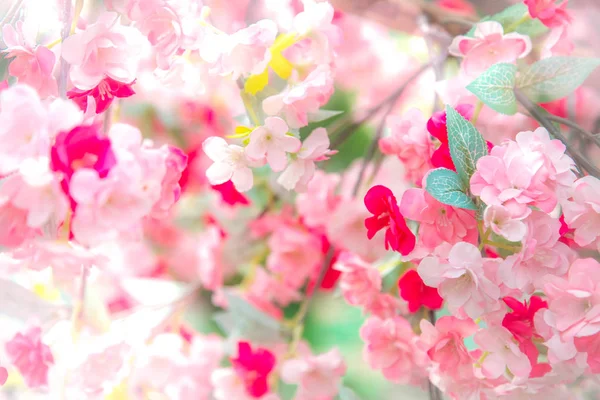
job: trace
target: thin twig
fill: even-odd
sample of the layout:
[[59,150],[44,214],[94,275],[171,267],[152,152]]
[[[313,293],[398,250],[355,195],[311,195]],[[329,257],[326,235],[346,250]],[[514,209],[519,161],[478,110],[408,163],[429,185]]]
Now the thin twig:
[[586,130],[582,127],[573,121],[572,120],[553,115],[547,115],[547,118],[551,121],[567,126],[571,128],[578,133],[581,134],[598,145],[600,147],[600,137],[596,136],[591,132]]
[[600,176],[600,170],[595,166],[584,156],[579,153],[566,139],[560,130],[555,128],[550,119],[538,110],[532,102],[522,93],[517,89],[514,90],[517,101],[527,110],[527,112],[535,119],[553,136],[562,141],[566,147],[568,153],[573,159],[580,170],[584,170],[594,177],[599,178]]

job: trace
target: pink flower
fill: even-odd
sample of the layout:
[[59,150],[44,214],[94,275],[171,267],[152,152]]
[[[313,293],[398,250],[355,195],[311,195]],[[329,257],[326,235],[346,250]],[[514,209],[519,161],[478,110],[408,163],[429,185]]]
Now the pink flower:
[[135,81],[128,83],[123,83],[115,80],[109,77],[105,77],[96,87],[86,90],[82,90],[75,87],[69,91],[67,93],[68,98],[72,99],[83,111],[86,111],[88,104],[88,97],[91,96],[94,100],[96,105],[95,114],[100,114],[107,110],[114,98],[126,98],[131,96],[135,93],[132,86]]
[[485,377],[491,379],[495,379],[501,377],[505,372],[508,369],[513,376],[525,378],[528,377],[532,369],[528,356],[521,352],[518,345],[513,339],[512,334],[506,329],[502,327],[489,327],[478,331],[475,335],[474,340],[481,349],[488,352],[481,364],[482,372]]
[[159,68],[164,69],[168,69],[171,63],[172,58],[179,49],[182,43],[182,28],[180,19],[174,8],[167,1],[159,0],[130,0],[127,5],[127,16],[134,22],[134,26],[146,37],[156,52],[156,57]]
[[315,356],[308,356],[289,360],[283,363],[281,370],[281,379],[287,383],[296,384],[299,386],[296,396],[305,399],[331,399],[338,393],[341,377],[345,374],[346,368],[343,358],[336,348],[326,353]]
[[417,338],[409,322],[401,316],[394,316],[387,319],[381,319],[377,317],[372,317],[366,320],[360,330],[360,336],[365,343],[363,356],[371,368],[381,370],[385,378],[396,383],[407,384],[419,384],[426,374],[427,356],[424,351],[417,346]]
[[545,25],[551,28],[569,24],[571,22],[572,18],[566,9],[569,0],[565,0],[556,5],[556,0],[523,0],[532,18],[537,18]]
[[[569,37],[566,24],[552,28],[545,38],[540,56],[542,58],[548,58],[554,56],[566,56],[571,55],[574,49],[574,44]],[[561,99],[566,101],[566,98]]]
[[336,174],[328,174],[320,170],[316,170],[312,179],[308,182],[305,192],[299,193],[296,197],[296,208],[305,225],[312,228],[324,227],[335,209],[340,200],[338,195],[336,195],[336,189],[340,181],[340,176]]
[[166,171],[161,182],[161,192],[160,197],[153,206],[151,216],[155,218],[163,218],[167,217],[172,206],[178,201],[181,194],[181,189],[179,182],[182,173],[185,169],[187,165],[187,155],[177,147],[166,145],[160,149],[164,156],[164,163]]
[[312,180],[315,170],[315,162],[320,161],[327,160],[328,156],[336,152],[329,150],[329,138],[325,128],[317,128],[306,138],[298,152],[292,155],[292,160],[288,166],[276,181],[289,190],[295,189],[298,191],[305,191],[309,182]]
[[10,361],[19,371],[24,378],[27,386],[31,388],[38,388],[48,385],[48,370],[54,361],[50,348],[41,341],[41,328],[33,326],[23,333],[17,333],[5,346],[6,352]]
[[436,257],[426,257],[420,263],[417,270],[426,285],[437,288],[441,296],[446,302],[450,311],[455,314],[462,310],[471,318],[477,318],[487,311],[491,311],[500,295],[500,289],[485,275],[484,262],[493,264],[493,260],[483,259],[477,247],[469,243],[459,242],[452,247],[449,254],[447,263]]
[[551,276],[547,276],[547,282],[544,286],[544,291],[548,298],[548,310],[544,315],[545,321],[559,331],[562,339],[567,340],[577,337],[584,337],[594,335],[600,332],[600,319],[599,315],[600,305],[600,263],[591,258],[577,259],[571,266],[567,276],[562,278]]
[[408,302],[409,308],[409,312],[414,313],[418,311],[422,305],[431,310],[441,309],[443,300],[439,295],[437,289],[425,285],[416,270],[409,270],[398,280],[398,285],[401,297]]
[[518,59],[525,57],[531,51],[532,45],[529,36],[519,34],[515,32],[509,33],[505,35],[502,25],[498,22],[494,21],[479,22],[474,32],[474,37],[458,36],[453,40],[449,50],[452,55],[459,57],[464,57],[462,64],[462,68],[465,73],[470,76],[476,76],[482,73],[494,64],[499,63],[513,63]]
[[522,220],[513,218],[507,208],[500,205],[487,206],[484,212],[484,223],[486,227],[491,229],[496,234],[503,237],[508,240],[514,242],[520,242],[526,234],[526,225]]
[[538,296],[531,296],[531,297],[528,303],[526,299],[523,303],[512,297],[508,297],[502,298],[506,305],[512,309],[512,312],[507,313],[502,320],[502,326],[512,333],[513,337],[520,342],[530,341],[534,337],[542,337],[535,331],[534,321],[534,317],[537,312],[542,309],[546,309],[548,306],[547,302],[543,300]]
[[137,29],[120,25],[118,14],[111,12],[104,12],[94,24],[87,26],[85,30],[68,37],[62,45],[62,57],[71,65],[70,72],[70,79],[76,87],[83,90],[95,89],[106,76],[122,83],[132,83],[136,77],[137,66],[143,38]]
[[238,353],[237,358],[232,358],[231,363],[237,375],[244,383],[248,394],[255,398],[259,398],[269,391],[268,378],[276,363],[276,359],[273,353],[266,349],[262,348],[257,348],[253,350],[248,342],[238,342]]
[[432,167],[430,160],[433,153],[433,144],[426,128],[426,122],[422,112],[418,109],[413,108],[409,110],[401,117],[392,116],[387,119],[386,124],[389,128],[391,132],[391,136],[383,138],[379,141],[379,148],[383,154],[392,155],[396,155],[401,162],[405,165],[407,178],[419,186],[422,180],[425,175]]
[[8,378],[8,372],[5,367],[0,367],[0,387],[5,384]]
[[372,239],[378,231],[385,228],[385,244],[386,250],[390,247],[395,251],[399,252],[403,255],[407,255],[414,249],[416,237],[407,226],[403,216],[399,210],[395,196],[389,188],[381,185],[377,185],[370,188],[364,198],[364,202],[367,209],[374,216],[365,219],[365,226],[367,229],[367,238]]
[[547,131],[541,127],[533,132],[520,132],[517,136],[515,141],[507,141],[503,145],[494,147],[488,156],[481,157],[477,163],[477,169],[471,178],[470,183],[472,193],[480,198],[487,205],[501,205],[507,208],[513,218],[518,219],[526,217],[531,211],[528,206],[536,207],[549,214],[556,206],[559,200],[566,199],[569,190],[575,179],[572,169],[574,165],[572,159],[565,154],[565,146],[560,140],[550,139]]
[[16,77],[19,83],[26,84],[35,89],[42,98],[57,95],[57,82],[53,75],[53,70],[55,62],[55,56],[53,52],[46,47],[36,45],[35,34],[26,28],[21,20],[16,23],[16,29],[9,25],[5,25],[2,30],[3,40],[7,47],[2,53],[6,53],[5,58],[13,58],[8,67],[8,73],[12,76]]
[[401,213],[407,218],[419,222],[419,238],[423,245],[429,249],[433,249],[443,243],[447,243],[454,244],[463,241],[475,243],[477,239],[477,230],[476,221],[472,212],[467,211],[442,204],[433,198],[429,193],[422,189],[413,188],[407,190],[403,193],[399,208]]
[[317,66],[301,83],[286,87],[281,93],[267,98],[263,101],[262,106],[265,113],[271,116],[280,115],[288,124],[292,128],[297,129],[307,125],[311,115],[319,111],[320,107],[326,104],[333,93],[333,77],[330,66],[325,64]]
[[246,155],[253,161],[261,161],[265,159],[274,172],[279,172],[284,170],[288,162],[286,153],[295,153],[299,151],[302,145],[301,141],[296,137],[288,135],[288,127],[285,121],[278,117],[269,117],[265,119],[265,125],[255,128],[250,135],[249,142],[245,150]]
[[438,366],[440,373],[455,377],[470,376],[473,362],[472,358],[464,344],[464,339],[474,334],[477,330],[477,325],[470,319],[461,320],[450,316],[443,316],[433,325],[428,320],[422,319],[420,323],[421,335],[418,342],[418,346],[427,353],[430,360]]
[[597,239],[600,235],[600,182],[597,178],[590,176],[586,176],[577,180],[573,185],[572,200],[563,202],[562,207],[566,223],[570,229],[574,229],[574,239],[577,244],[581,246],[586,246],[594,243],[600,252],[600,240]]
[[236,145],[230,145],[223,139],[219,137],[209,137],[203,142],[202,147],[205,153],[213,162],[206,172],[206,175],[210,183],[214,185],[224,183],[231,180],[238,191],[244,192],[250,190],[253,185],[253,178],[252,171],[249,166],[250,162],[247,158],[244,148]]
[[243,194],[237,191],[232,181],[229,180],[224,183],[215,185],[211,185],[211,188],[219,193],[223,202],[229,205],[234,206],[237,204],[244,206],[250,205],[250,200]]
[[335,54],[333,48],[342,42],[342,33],[340,28],[334,23],[335,14],[335,10],[329,2],[311,2],[303,2],[304,10],[296,15],[293,20],[294,30],[305,39],[301,42],[301,46],[308,42],[308,53],[305,57],[312,59],[314,64],[330,64]]
[[205,231],[202,232],[197,242],[197,263],[198,275],[204,288],[213,291],[217,290],[222,287],[225,277],[226,267],[222,259],[225,235],[221,228],[215,223],[208,225]]

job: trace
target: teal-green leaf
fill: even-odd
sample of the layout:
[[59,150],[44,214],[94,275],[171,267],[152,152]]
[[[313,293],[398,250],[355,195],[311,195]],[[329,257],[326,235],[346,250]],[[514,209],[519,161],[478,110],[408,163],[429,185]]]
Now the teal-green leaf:
[[472,210],[476,210],[476,206],[472,199],[466,194],[465,184],[460,179],[456,173],[446,168],[439,168],[429,172],[426,178],[426,191],[433,197],[440,202],[447,205]]
[[580,86],[594,69],[600,65],[600,58],[569,57],[565,56],[558,56],[543,59],[529,66],[517,76],[516,85],[529,99],[536,103],[544,103],[552,101],[568,96]]
[[517,104],[514,92],[516,73],[517,68],[514,64],[500,63],[492,66],[476,79],[467,86],[467,89],[477,96],[487,106],[500,113],[510,115],[514,115],[517,111]]
[[[493,15],[482,18],[480,22],[490,21],[490,20],[499,22],[503,27],[505,31],[504,33],[510,33],[512,31],[527,35],[533,38],[545,33],[548,29],[538,18],[532,19],[519,23],[528,12],[527,5],[520,3],[511,6]],[[468,36],[473,37],[476,25],[465,35]]]
[[471,176],[476,168],[476,163],[479,158],[488,154],[487,144],[483,137],[471,123],[465,119],[451,106],[446,105],[448,139],[451,157],[459,177],[464,184],[467,186]]

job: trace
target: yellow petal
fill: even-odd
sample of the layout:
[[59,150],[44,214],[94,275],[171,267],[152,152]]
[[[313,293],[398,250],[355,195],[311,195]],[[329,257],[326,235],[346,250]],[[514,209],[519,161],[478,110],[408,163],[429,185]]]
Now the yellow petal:
[[269,80],[268,67],[261,74],[255,75],[251,75],[246,81],[244,86],[244,90],[250,94],[254,95],[263,89],[268,84]]
[[271,59],[269,65],[277,75],[283,79],[287,80],[291,75],[293,69],[293,65],[284,57],[280,54],[273,54]]
[[129,400],[129,396],[128,394],[126,381],[123,381],[122,383],[117,386],[113,388],[112,392],[105,396],[104,400]]
[[272,53],[275,54],[281,53],[284,50],[296,43],[297,34],[293,32],[280,35],[275,39],[274,43],[270,48]]
[[55,301],[60,299],[60,293],[57,289],[43,283],[37,283],[33,285],[33,290],[35,294],[39,297],[44,300],[51,301]]

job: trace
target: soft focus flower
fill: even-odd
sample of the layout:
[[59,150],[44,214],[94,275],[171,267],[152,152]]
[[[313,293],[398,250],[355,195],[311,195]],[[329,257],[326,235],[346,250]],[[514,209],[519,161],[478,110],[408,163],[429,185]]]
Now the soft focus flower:
[[522,35],[515,32],[504,34],[504,30],[501,24],[496,21],[486,21],[478,23],[474,32],[474,37],[458,36],[453,40],[449,50],[452,55],[460,57],[464,57],[461,66],[467,75],[472,76],[476,76],[482,73],[494,64],[499,63],[513,63],[529,54],[532,48],[531,39],[526,35]]
[[295,189],[301,192],[306,190],[308,184],[312,179],[316,169],[315,162],[320,161],[327,160],[329,155],[336,152],[329,150],[329,138],[325,128],[317,128],[308,136],[297,153],[291,155],[292,160],[277,180],[282,186],[289,190]]
[[336,195],[336,189],[340,181],[340,176],[336,174],[328,174],[320,170],[316,170],[313,177],[308,183],[304,192],[300,193],[296,196],[296,208],[303,219],[304,224],[311,228],[324,227],[340,200],[338,195]]
[[5,384],[8,378],[8,372],[5,367],[0,367],[0,387]]
[[477,247],[469,243],[459,242],[452,247],[449,254],[447,263],[435,257],[426,257],[420,263],[417,270],[426,285],[437,288],[452,313],[457,313],[460,309],[471,318],[477,318],[495,306],[500,294],[498,286],[485,275],[484,262],[492,264],[493,260],[483,259]]
[[389,188],[381,185],[371,187],[365,196],[364,201],[367,210],[374,215],[364,220],[368,238],[372,239],[379,230],[386,228],[385,239],[385,243],[386,249],[390,248],[395,251],[400,252],[403,256],[408,254],[415,248],[415,237],[408,227],[400,211],[395,197]]
[[504,374],[507,369],[516,377],[528,377],[531,371],[531,364],[527,356],[520,350],[518,345],[513,340],[511,333],[506,329],[502,327],[491,327],[478,331],[475,335],[474,339],[481,349],[489,353],[481,363],[482,372],[485,377],[493,379],[498,378]]
[[105,12],[98,17],[96,23],[87,26],[85,30],[67,37],[62,45],[62,56],[70,65],[70,78],[76,88],[83,90],[90,90],[98,86],[106,76],[122,83],[130,83],[135,80],[143,38],[138,30],[132,27],[127,27],[120,24],[118,14],[111,12]]
[[377,317],[372,317],[366,320],[360,330],[360,335],[365,344],[363,356],[371,368],[381,370],[385,378],[397,383],[411,384],[418,384],[425,374],[425,368],[427,364],[427,354],[416,345],[417,338],[409,322],[401,316],[395,316],[387,319],[381,319]]
[[309,48],[311,57],[314,63],[319,64],[326,64],[330,63],[334,55],[334,47],[341,42],[342,34],[337,25],[333,23],[335,11],[330,2],[317,2],[313,0],[308,0],[303,2],[304,10],[296,15],[293,20],[293,26],[295,31],[309,42]]
[[565,8],[567,8],[568,0],[559,1],[558,5],[556,0],[524,0],[525,5],[527,5],[529,13],[532,18],[537,18],[545,25],[551,28],[569,24],[571,22],[572,18]]
[[57,95],[57,83],[52,73],[55,63],[55,56],[53,52],[44,46],[36,45],[35,36],[38,32],[33,32],[24,25],[22,21],[16,22],[16,29],[9,25],[4,25],[2,29],[2,38],[7,48],[1,52],[8,58],[13,58],[8,67],[8,73],[12,76],[16,77],[19,83],[26,84],[35,89],[42,98]]
[[209,137],[203,142],[202,147],[205,153],[213,162],[206,172],[206,175],[212,185],[222,184],[230,180],[232,181],[238,191],[243,192],[250,190],[253,185],[253,176],[252,171],[249,166],[250,162],[247,158],[243,148],[236,145],[229,145],[223,138],[217,137]]
[[76,87],[67,92],[67,96],[75,102],[84,111],[86,111],[88,104],[88,97],[91,96],[94,100],[96,105],[95,114],[100,114],[107,110],[114,98],[126,98],[131,96],[135,93],[132,87],[134,82],[128,83],[123,83],[115,80],[109,77],[106,77],[94,88],[86,90],[79,89]]
[[261,348],[252,349],[249,343],[245,342],[238,342],[238,353],[237,358],[231,359],[232,365],[237,375],[244,383],[247,393],[258,399],[269,391],[268,377],[275,365],[276,361],[274,354],[267,349]]
[[261,161],[265,159],[273,171],[278,172],[284,170],[288,162],[286,153],[295,153],[300,150],[302,143],[298,138],[288,135],[288,127],[285,121],[278,117],[269,117],[265,119],[265,125],[255,128],[250,135],[249,142],[245,150],[246,155],[252,160],[257,161]]
[[5,346],[6,353],[10,361],[19,371],[24,378],[28,387],[34,388],[45,387],[48,383],[48,371],[54,360],[50,348],[41,341],[41,327],[33,326],[23,333],[17,333]]
[[187,156],[183,151],[176,147],[169,145],[161,147],[160,151],[164,154],[164,159],[165,173],[161,181],[161,191],[160,198],[154,204],[150,215],[155,218],[165,218],[168,214],[174,204],[178,201],[181,194],[181,188],[179,184],[181,176],[187,165]]
[[562,210],[564,214],[564,220],[570,229],[574,229],[574,241],[581,246],[586,246],[594,243],[600,252],[600,240],[597,239],[600,235],[600,182],[597,178],[590,176],[586,176],[577,180],[573,186],[572,200],[563,202],[562,206]]
[[292,359],[283,363],[281,369],[281,379],[287,383],[296,384],[299,386],[296,396],[305,399],[331,399],[337,394],[342,376],[345,374],[346,366],[342,357],[337,348],[319,355]]
[[408,270],[400,279],[398,283],[401,297],[408,302],[408,306],[409,312],[414,313],[418,311],[422,305],[431,310],[436,310],[441,308],[443,300],[439,295],[437,289],[425,285],[416,270]]
[[290,128],[296,129],[305,126],[309,123],[309,117],[325,105],[333,93],[333,77],[331,69],[328,65],[319,65],[301,82],[295,85],[286,87],[281,93],[267,98],[263,101],[262,106],[266,114],[272,116],[279,115],[286,121]]
[[386,123],[391,132],[390,136],[380,139],[379,144],[379,148],[383,154],[392,155],[396,155],[406,168],[407,179],[419,185],[425,175],[432,167],[430,160],[433,153],[433,144],[426,128],[426,121],[421,111],[417,109],[410,109],[402,117],[392,116],[388,117]]
[[245,206],[250,205],[250,200],[243,194],[238,191],[231,180],[229,180],[223,183],[215,185],[211,185],[211,188],[219,193],[222,200],[227,204],[234,206],[238,204]]

